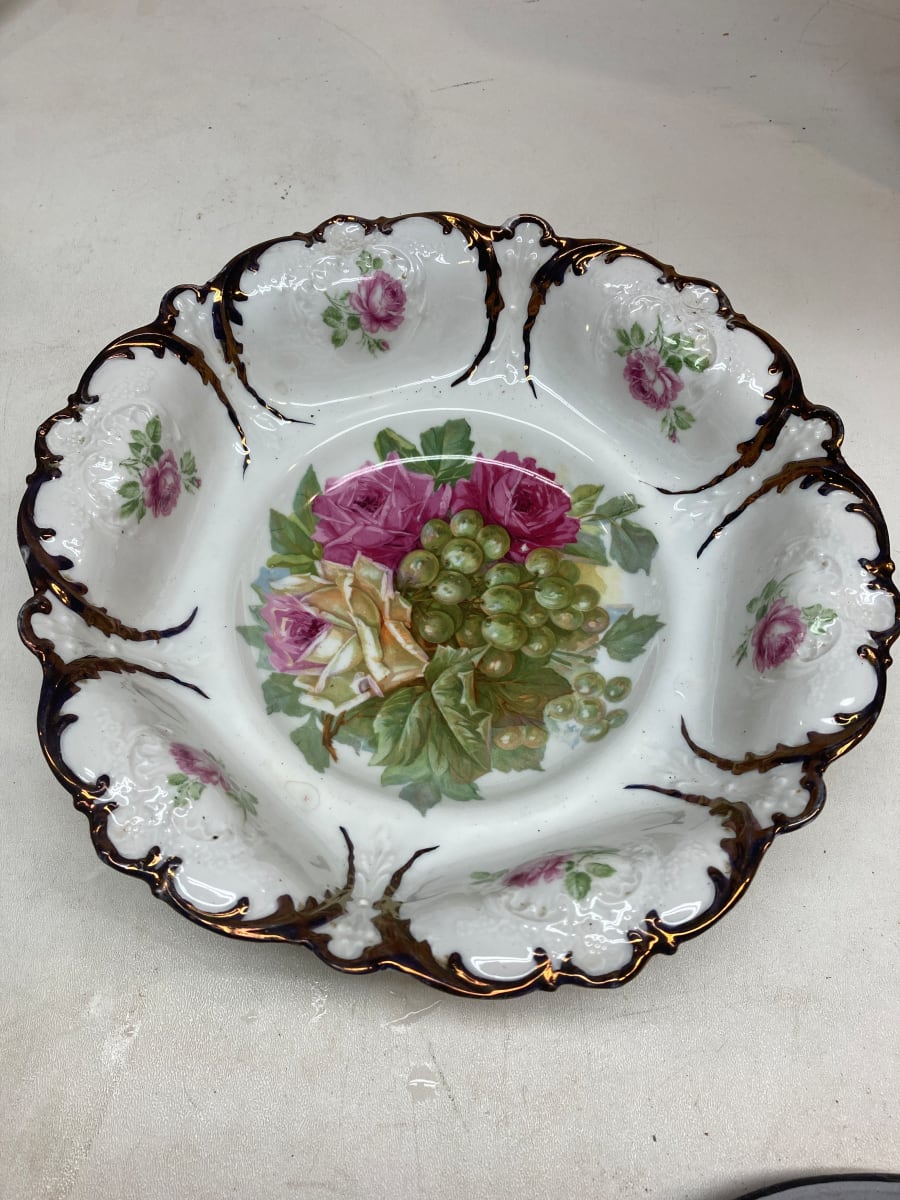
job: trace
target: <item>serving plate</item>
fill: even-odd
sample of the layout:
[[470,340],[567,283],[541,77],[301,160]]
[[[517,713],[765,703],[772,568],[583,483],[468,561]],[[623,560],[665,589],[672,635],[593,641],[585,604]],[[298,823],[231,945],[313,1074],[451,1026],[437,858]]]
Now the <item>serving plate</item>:
[[330,965],[355,974],[390,966],[458,994],[501,997],[565,983],[616,986],[719,919],[742,896],[775,835],[801,827],[822,809],[825,767],[868,733],[880,710],[899,609],[883,518],[868,488],[843,461],[838,416],[806,400],[794,362],[776,341],[734,311],[721,289],[614,241],[565,238],[531,215],[494,227],[451,213],[427,213],[375,220],[344,216],[238,254],[209,284],[170,290],[154,322],[114,340],[90,364],[65,408],[42,425],[20,515],[20,540],[35,594],[21,609],[20,634],[44,668],[37,728],[49,765],[86,815],[98,854],[202,926],[231,936],[308,945]]

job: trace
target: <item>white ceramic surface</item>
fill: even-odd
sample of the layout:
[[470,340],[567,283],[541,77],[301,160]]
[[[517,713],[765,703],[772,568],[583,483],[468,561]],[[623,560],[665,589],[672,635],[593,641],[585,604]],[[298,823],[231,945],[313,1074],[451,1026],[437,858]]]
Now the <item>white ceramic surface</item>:
[[[344,217],[241,254],[209,285],[170,292],[155,323],[117,340],[92,362],[68,408],[44,426],[44,448],[22,509],[22,539],[36,594],[22,612],[23,635],[46,668],[40,727],[51,765],[87,813],[100,856],[141,878],[193,920],[236,935],[305,943],[335,966],[364,972],[388,964],[463,995],[509,994],[569,980],[604,986],[629,979],[651,955],[703,930],[742,895],[775,834],[802,825],[822,807],[824,767],[866,733],[879,712],[897,611],[882,517],[867,489],[842,462],[838,418],[806,401],[793,362],[775,341],[734,314],[721,291],[616,243],[566,239],[532,216],[492,227],[444,213],[373,222]],[[487,578],[493,560],[514,565]]]

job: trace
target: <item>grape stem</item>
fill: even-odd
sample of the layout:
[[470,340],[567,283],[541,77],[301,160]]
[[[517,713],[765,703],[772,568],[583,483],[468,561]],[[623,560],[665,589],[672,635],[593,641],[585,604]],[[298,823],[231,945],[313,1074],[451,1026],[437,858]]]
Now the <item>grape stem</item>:
[[344,713],[338,715],[336,719],[330,714],[325,714],[322,723],[322,744],[334,762],[338,762],[338,756],[333,744],[333,739],[337,734],[344,720]]
[[552,657],[561,657],[578,660],[591,665],[595,661],[593,656],[576,652],[562,650],[557,648],[553,653]]

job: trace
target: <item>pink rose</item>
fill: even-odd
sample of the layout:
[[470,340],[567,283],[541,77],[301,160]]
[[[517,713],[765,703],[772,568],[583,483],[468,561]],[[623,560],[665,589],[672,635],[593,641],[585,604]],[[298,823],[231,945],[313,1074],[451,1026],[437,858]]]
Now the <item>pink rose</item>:
[[790,658],[805,638],[807,630],[799,609],[778,597],[756,625],[751,636],[754,667],[760,672],[779,666]]
[[396,330],[403,321],[406,302],[406,296],[401,282],[382,270],[378,270],[372,275],[360,281],[356,291],[349,296],[349,306],[360,316],[360,323],[364,331],[373,335],[382,329],[391,331]]
[[632,350],[628,353],[623,373],[632,397],[652,409],[659,411],[668,409],[684,386],[682,380],[668,367],[664,365],[657,350],[650,348]]
[[204,750],[199,751],[180,743],[173,743],[169,748],[180,770],[185,774],[195,777],[206,785],[223,787],[226,791],[231,785],[220,765],[211,754]]
[[446,484],[435,491],[433,477],[406,470],[395,451],[391,452],[384,464],[373,466],[367,462],[361,469],[341,478],[327,480],[325,490],[312,501],[312,510],[318,521],[314,536],[323,546],[323,557],[329,561],[351,566],[359,553],[393,570],[407,553],[417,545],[422,526],[430,519],[445,516],[449,507],[450,489]]
[[273,670],[280,673],[298,673],[316,665],[307,659],[308,653],[329,629],[329,624],[305,606],[302,596],[284,593],[270,595],[260,614],[271,631],[264,636]]
[[154,517],[168,516],[175,508],[182,486],[181,475],[172,451],[168,449],[154,465],[147,467],[141,476],[144,502]]
[[555,855],[538,862],[521,867],[505,876],[502,882],[504,886],[515,887],[522,887],[531,886],[542,881],[549,882],[559,878],[563,873],[567,855]]
[[580,526],[577,520],[568,516],[570,496],[555,480],[555,474],[537,467],[535,459],[529,457],[521,460],[515,452],[502,451],[493,459],[485,459],[479,455],[469,479],[458,482],[454,488],[452,506],[454,512],[467,508],[475,509],[483,516],[485,523],[500,524],[509,532],[511,542],[510,557],[521,562],[533,548],[544,546],[561,546],[576,541]]

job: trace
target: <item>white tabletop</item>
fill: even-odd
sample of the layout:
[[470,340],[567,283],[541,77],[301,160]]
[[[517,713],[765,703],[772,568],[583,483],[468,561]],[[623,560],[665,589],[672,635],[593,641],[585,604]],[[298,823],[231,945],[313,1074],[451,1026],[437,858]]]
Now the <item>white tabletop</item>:
[[272,235],[310,228],[334,212],[385,213],[448,208],[491,222],[533,210],[565,234],[616,237],[724,286],[735,306],[781,339],[797,360],[810,397],[842,413],[847,458],[873,488],[900,538],[897,432],[898,268],[900,264],[900,10],[896,0],[681,0],[400,0],[386,5],[350,0],[8,0],[0,5],[0,219],[4,236],[2,308],[5,587],[2,599],[8,668],[0,702],[8,768],[0,877],[0,1063],[0,1194],[79,1200],[102,1196],[432,1198],[537,1194],[722,1200],[765,1182],[821,1170],[898,1170],[898,738],[900,677],[874,734],[829,772],[830,799],[819,821],[775,844],[747,898],[718,926],[616,993],[570,989],[504,1002],[451,999],[395,974],[344,978],[299,949],[242,945],[199,930],[95,859],[84,822],[45,768],[34,733],[39,667],[13,639],[13,616],[28,587],[15,555],[13,523],[38,421],[62,405],[93,353],[115,334],[151,319],[167,286],[209,278],[235,251]]

